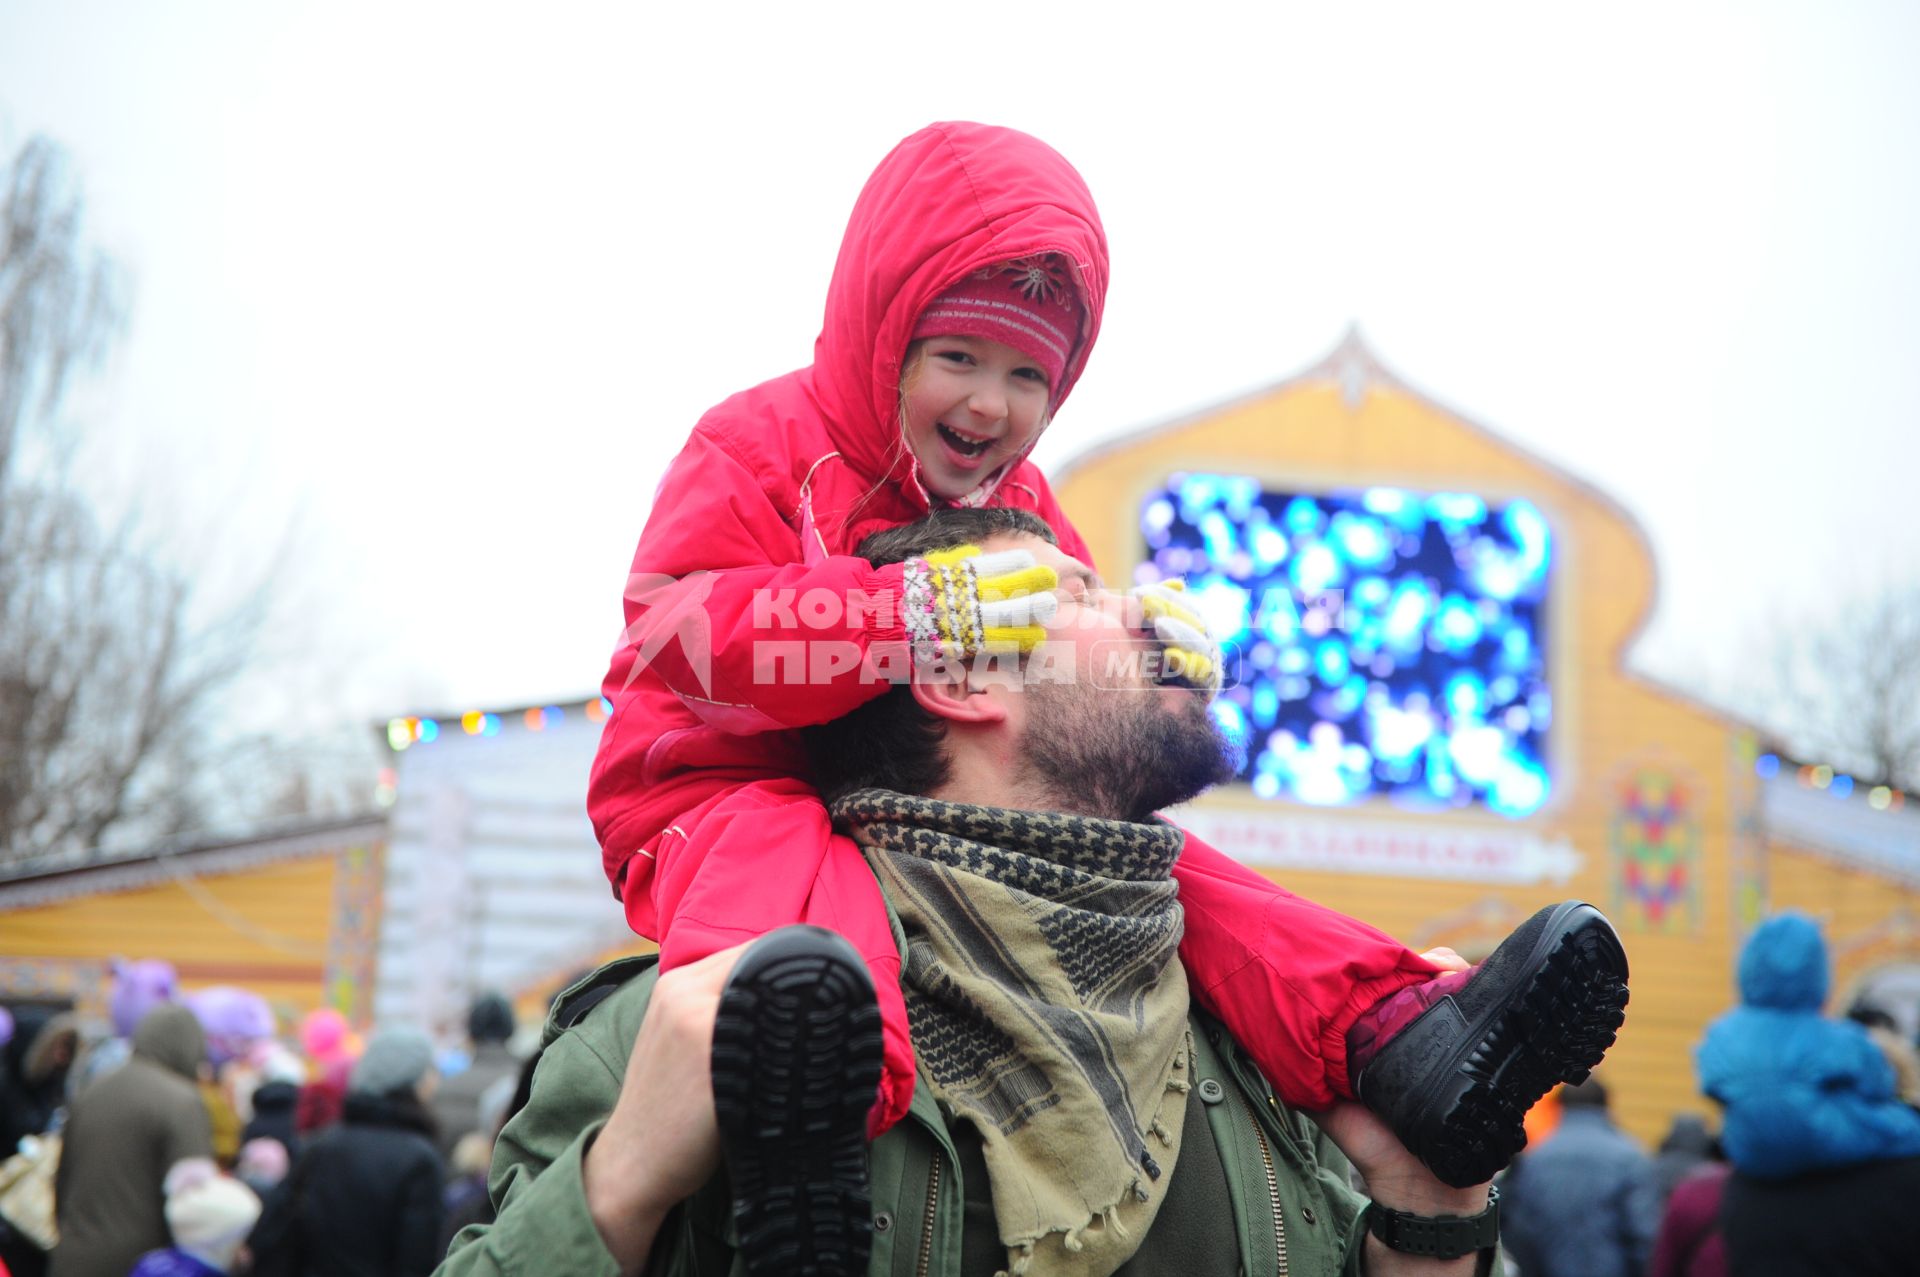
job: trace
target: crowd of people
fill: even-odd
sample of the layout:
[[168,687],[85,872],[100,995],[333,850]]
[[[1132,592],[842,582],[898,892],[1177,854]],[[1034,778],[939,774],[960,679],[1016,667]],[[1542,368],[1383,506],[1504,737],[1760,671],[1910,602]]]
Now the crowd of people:
[[[50,1134],[60,1138],[52,1257],[35,1243],[35,1221],[0,1213],[0,1270],[22,1277],[133,1273],[133,1277],[208,1277],[212,1274],[432,1273],[461,1229],[483,1238],[495,1213],[486,1186],[496,1133],[527,1102],[531,1074],[509,1002],[493,993],[473,1002],[464,1050],[437,1050],[422,1032],[404,1027],[379,1030],[360,1043],[336,1013],[314,1013],[282,1038],[235,1036],[231,990],[214,999],[181,998],[161,964],[135,964],[118,972],[112,1026],[28,1007],[0,1011],[0,1119],[6,1152]],[[1920,1055],[1886,1012],[1856,1004],[1843,1019],[1823,1016],[1829,971],[1822,937],[1813,920],[1788,912],[1762,923],[1745,947],[1738,975],[1742,1005],[1711,1027],[1698,1052],[1700,1084],[1718,1119],[1681,1113],[1652,1155],[1613,1121],[1608,1090],[1599,1076],[1561,1090],[1540,1105],[1534,1145],[1501,1176],[1501,1246],[1508,1273],[1524,1277],[1726,1277],[1745,1274],[1892,1273],[1908,1271],[1920,1234],[1906,1205],[1920,1181]]]
[[286,1025],[258,995],[228,986],[183,994],[164,962],[117,965],[108,1021],[25,1006],[0,1011],[0,1200],[0,1273],[15,1277],[197,1277],[238,1272],[273,1277],[431,1273],[458,1227],[488,1218],[485,1173],[495,1137],[525,1081],[513,1007],[500,993],[481,994],[470,1007],[464,1041],[439,1045],[418,1028],[388,1025],[362,1039],[335,1010],[322,1009]]

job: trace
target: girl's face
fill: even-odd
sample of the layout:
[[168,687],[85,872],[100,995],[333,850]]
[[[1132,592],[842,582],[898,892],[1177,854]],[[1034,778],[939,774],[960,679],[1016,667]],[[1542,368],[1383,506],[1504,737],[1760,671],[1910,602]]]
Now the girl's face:
[[950,501],[965,496],[1008,460],[1024,452],[1047,424],[1052,389],[1040,364],[1013,348],[986,338],[972,336],[930,337],[909,345],[902,381],[902,415],[906,441],[919,463],[921,481],[931,495]]

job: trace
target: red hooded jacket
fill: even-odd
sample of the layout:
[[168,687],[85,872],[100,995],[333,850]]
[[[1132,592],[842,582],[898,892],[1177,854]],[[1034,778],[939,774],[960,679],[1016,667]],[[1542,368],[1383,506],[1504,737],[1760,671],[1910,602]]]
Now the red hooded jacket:
[[[880,164],[857,199],[834,271],[813,364],[734,396],[705,414],[662,481],[635,556],[626,596],[627,629],[602,688],[613,707],[590,778],[588,804],[609,876],[637,933],[661,940],[663,966],[680,965],[790,922],[811,921],[846,934],[873,966],[886,1032],[886,1066],[875,1130],[905,1113],[913,1077],[895,945],[877,887],[857,847],[835,834],[812,786],[796,729],[837,718],[885,689],[853,667],[834,677],[795,678],[765,660],[770,644],[802,642],[808,652],[902,649],[899,564],[876,569],[851,551],[867,533],[921,519],[931,508],[901,430],[899,379],[913,324],[929,301],[975,269],[1042,252],[1071,262],[1084,305],[1084,327],[1053,400],[1056,409],[1074,386],[1097,335],[1109,275],[1106,239],[1087,185],[1059,153],[1021,132],[973,124],[943,122],[906,137]],[[1190,923],[1219,914],[1213,947],[1196,963],[1192,924],[1183,952],[1203,1000],[1265,966],[1250,947],[1272,931],[1273,884],[1191,840],[1181,870]],[[1050,524],[1066,554],[1091,559],[1037,469],[1023,457],[1001,468],[962,502],[1031,508]],[[1317,1056],[1326,1027],[1304,1024],[1281,1045]],[[813,590],[831,605],[855,597],[878,600],[877,608],[810,611],[801,605]],[[1344,981],[1325,994],[1343,1010],[1353,991]],[[1270,1020],[1273,992],[1265,984],[1253,1003]],[[1211,894],[1185,881],[1198,874],[1222,889]],[[1261,1059],[1261,1037],[1241,1035]]]

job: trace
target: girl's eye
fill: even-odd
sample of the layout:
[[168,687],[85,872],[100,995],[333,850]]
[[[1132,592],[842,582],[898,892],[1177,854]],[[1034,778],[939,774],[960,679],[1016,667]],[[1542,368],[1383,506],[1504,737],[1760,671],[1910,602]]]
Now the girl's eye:
[[943,350],[936,353],[936,357],[960,365],[970,365],[973,361],[973,357],[969,352],[962,350]]
[[1047,383],[1046,374],[1040,369],[1029,367],[1021,367],[1014,372],[1017,377],[1038,382],[1044,388]]

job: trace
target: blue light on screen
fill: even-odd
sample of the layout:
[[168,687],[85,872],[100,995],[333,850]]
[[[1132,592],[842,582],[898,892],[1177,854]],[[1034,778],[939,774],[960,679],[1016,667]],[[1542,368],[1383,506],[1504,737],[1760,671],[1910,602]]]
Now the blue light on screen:
[[1538,810],[1552,792],[1547,752],[1552,702],[1546,659],[1546,619],[1553,558],[1552,529],[1538,508],[1521,498],[1495,504],[1475,493],[1425,493],[1389,488],[1314,493],[1268,489],[1244,475],[1178,474],[1142,503],[1141,526],[1149,555],[1141,579],[1180,575],[1218,633],[1240,649],[1238,676],[1215,706],[1215,717],[1243,748],[1240,776],[1261,796],[1330,806],[1379,797],[1423,809],[1480,807],[1517,818]]

